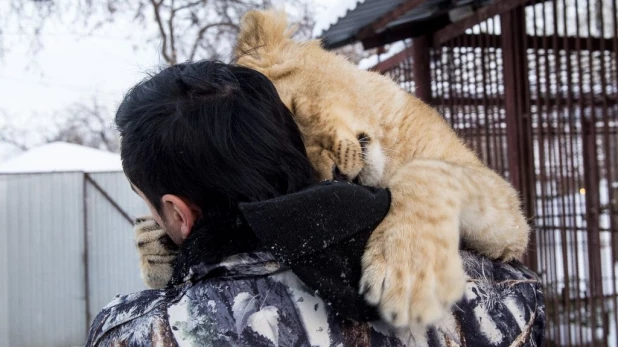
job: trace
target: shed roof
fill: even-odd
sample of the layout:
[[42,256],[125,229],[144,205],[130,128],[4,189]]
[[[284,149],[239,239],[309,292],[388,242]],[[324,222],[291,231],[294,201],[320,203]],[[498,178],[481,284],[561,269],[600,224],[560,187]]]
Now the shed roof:
[[54,142],[34,148],[4,162],[0,163],[0,173],[31,173],[71,171],[93,172],[112,171],[122,171],[121,159],[118,154],[74,144],[62,142]]
[[[334,48],[358,41],[358,35],[360,31],[411,0],[341,0],[333,2],[329,9],[317,22],[313,32],[315,37],[322,38],[326,47]],[[378,29],[381,31],[399,26],[433,19],[442,16],[447,16],[454,21],[462,13],[470,13],[473,9],[491,2],[491,0],[425,0],[400,16],[396,17],[383,28]]]

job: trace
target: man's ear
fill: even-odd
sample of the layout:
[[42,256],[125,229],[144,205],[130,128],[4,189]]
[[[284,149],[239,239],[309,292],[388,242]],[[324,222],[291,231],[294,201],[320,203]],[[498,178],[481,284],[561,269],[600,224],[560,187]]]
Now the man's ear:
[[193,204],[187,202],[183,199],[175,195],[167,194],[162,197],[162,203],[171,205],[173,210],[171,218],[173,218],[175,224],[179,225],[179,229],[183,240],[188,237],[199,214],[199,209]]

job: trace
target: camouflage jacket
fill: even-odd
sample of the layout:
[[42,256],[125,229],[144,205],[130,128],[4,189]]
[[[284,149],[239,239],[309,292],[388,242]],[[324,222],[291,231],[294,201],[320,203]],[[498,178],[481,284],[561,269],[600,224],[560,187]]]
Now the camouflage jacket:
[[519,263],[501,264],[462,250],[466,272],[469,276],[465,297],[452,309],[452,315],[425,331],[413,332],[408,330],[394,331],[378,321],[366,323],[356,322],[339,315],[314,292],[304,285],[292,272],[281,265],[268,253],[258,252],[235,255],[216,265],[199,264],[191,267],[190,274],[182,284],[162,290],[149,290],[117,297],[100,312],[91,327],[86,346],[457,346],[537,346],[541,343],[545,319],[543,300],[539,281],[536,276]]

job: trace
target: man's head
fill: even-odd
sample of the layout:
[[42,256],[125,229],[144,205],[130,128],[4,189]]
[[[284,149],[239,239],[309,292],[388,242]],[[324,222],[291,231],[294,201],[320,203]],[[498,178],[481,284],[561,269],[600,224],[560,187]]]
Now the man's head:
[[272,83],[264,75],[246,68],[209,61],[175,65],[140,83],[128,92],[118,110],[115,121],[121,136],[121,154],[124,170],[133,187],[148,204],[156,220],[165,227],[171,238],[179,245],[188,235],[196,219],[202,217],[206,218],[235,211],[239,202],[258,201],[297,191],[311,182],[312,172],[299,131],[289,111],[280,100]]

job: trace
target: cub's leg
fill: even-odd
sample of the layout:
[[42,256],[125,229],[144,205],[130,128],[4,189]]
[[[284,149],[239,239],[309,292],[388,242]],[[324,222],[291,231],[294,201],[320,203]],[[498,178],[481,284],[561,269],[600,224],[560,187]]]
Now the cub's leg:
[[[440,161],[416,160],[403,166],[388,183],[392,196],[392,205],[388,215],[371,236],[363,260],[363,275],[361,281],[361,291],[369,303],[377,305],[384,319],[396,327],[413,326],[425,326],[435,322],[448,313],[454,303],[463,296],[466,279],[459,253],[460,228],[467,229],[465,235],[473,240],[470,245],[482,253],[496,257],[510,258],[521,254],[527,242],[527,230],[516,197],[507,183],[488,169],[457,166]],[[500,190],[509,188],[511,194],[505,194]],[[484,225],[483,231],[471,230]]]
[[462,261],[459,255],[459,220],[462,202],[462,194],[457,175],[453,175],[450,165],[443,162],[417,160],[401,167],[388,183],[392,196],[391,209],[386,217],[370,237],[362,262],[363,268],[360,290],[370,304],[377,305],[384,320],[396,327],[414,326],[415,325],[426,326],[436,321],[449,312],[451,306],[462,297],[466,281]]
[[521,203],[517,192],[510,184],[495,172],[485,167],[461,167],[463,178],[460,182],[465,194],[460,219],[461,236],[465,246],[490,258],[508,261],[519,258],[523,255],[527,248],[530,230],[529,226],[520,207]]

